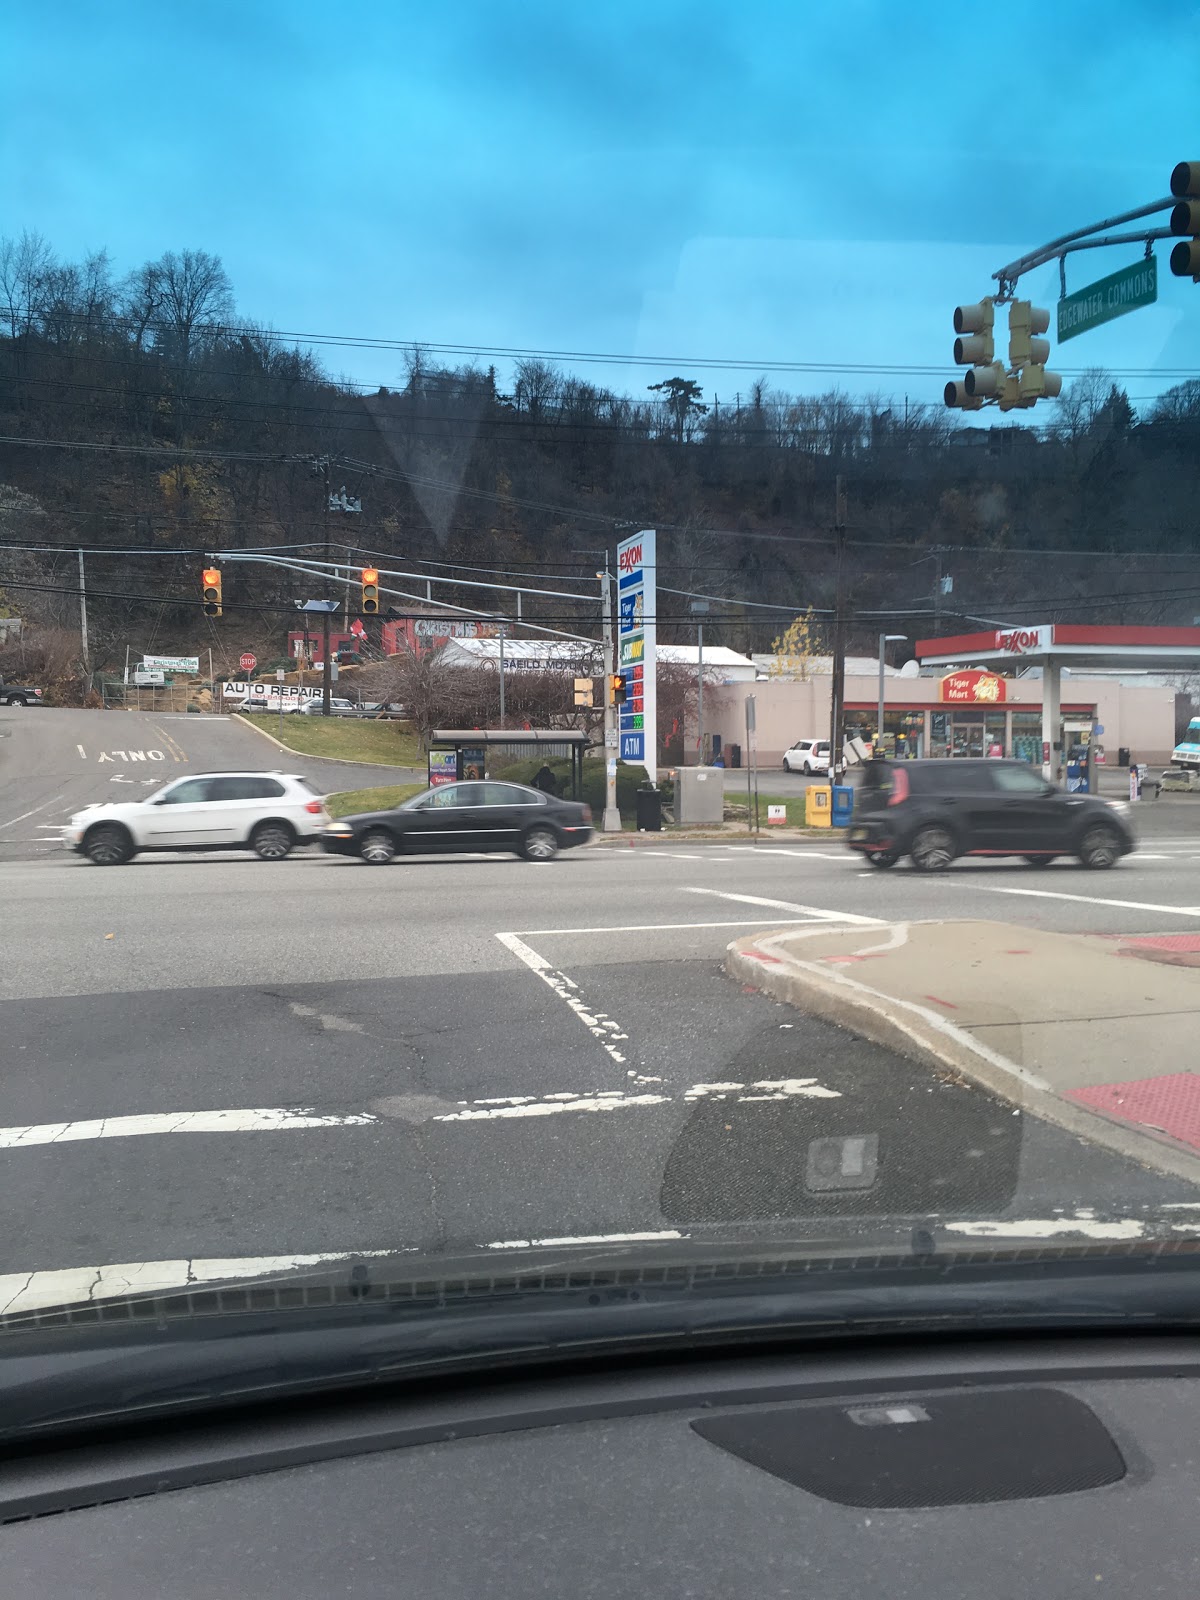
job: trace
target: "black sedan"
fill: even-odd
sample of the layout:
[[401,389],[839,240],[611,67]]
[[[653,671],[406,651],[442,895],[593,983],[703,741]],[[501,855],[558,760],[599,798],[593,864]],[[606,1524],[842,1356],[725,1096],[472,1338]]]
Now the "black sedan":
[[325,851],[358,856],[371,865],[385,865],[400,854],[460,852],[512,852],[532,861],[547,862],[561,849],[586,843],[593,833],[590,807],[556,798],[524,785],[489,780],[445,784],[413,797],[395,809],[348,816],[328,825],[321,835]]

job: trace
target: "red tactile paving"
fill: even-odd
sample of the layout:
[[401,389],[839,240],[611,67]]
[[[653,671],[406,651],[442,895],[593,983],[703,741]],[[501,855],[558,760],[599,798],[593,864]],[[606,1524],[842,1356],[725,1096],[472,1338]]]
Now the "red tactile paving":
[[1110,1117],[1160,1130],[1179,1141],[1200,1149],[1200,1074],[1176,1073],[1162,1076],[1080,1088],[1065,1092],[1064,1097],[1102,1112]]
[[1152,936],[1122,936],[1121,942],[1125,945],[1166,950],[1200,952],[1200,933],[1175,933]]

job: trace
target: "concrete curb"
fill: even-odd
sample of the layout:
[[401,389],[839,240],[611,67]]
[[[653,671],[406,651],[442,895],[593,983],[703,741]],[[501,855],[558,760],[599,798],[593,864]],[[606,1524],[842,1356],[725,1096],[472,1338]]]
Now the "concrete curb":
[[[779,832],[757,839],[753,835],[740,832],[722,832],[702,831],[682,833],[664,831],[660,833],[623,832],[606,834],[598,833],[592,843],[611,847],[624,845],[636,848],[676,847],[705,843],[733,843],[752,846],[778,843],[819,845],[830,842],[827,830],[808,832],[793,831]],[[852,859],[847,851],[847,860]]]
[[398,773],[420,772],[420,769],[405,767],[389,768],[388,764],[379,762],[367,762],[312,754],[297,750],[285,744],[252,721],[238,713],[231,713],[231,720],[237,721],[288,754],[308,760],[327,762],[333,764],[369,768],[376,771],[387,770],[394,770]]
[[1043,1078],[975,1040],[970,1034],[926,1007],[885,994],[827,965],[807,961],[779,948],[777,941],[796,933],[793,927],[741,937],[727,945],[725,965],[729,975],[799,1009],[935,1069],[955,1072],[1033,1115],[1158,1172],[1200,1182],[1200,1156],[1165,1136],[1160,1138],[1116,1122],[1056,1094]]

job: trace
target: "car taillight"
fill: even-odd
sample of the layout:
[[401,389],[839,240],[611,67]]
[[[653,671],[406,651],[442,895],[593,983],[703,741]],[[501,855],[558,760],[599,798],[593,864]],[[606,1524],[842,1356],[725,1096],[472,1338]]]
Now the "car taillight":
[[306,803],[304,808],[307,813],[317,815],[321,814],[324,808],[322,802],[318,800],[313,800]]
[[592,812],[590,806],[584,803],[582,807],[584,821],[590,824],[592,821]]
[[908,798],[910,787],[908,775],[902,768],[896,768],[892,775],[892,789],[887,802],[888,806],[898,805]]

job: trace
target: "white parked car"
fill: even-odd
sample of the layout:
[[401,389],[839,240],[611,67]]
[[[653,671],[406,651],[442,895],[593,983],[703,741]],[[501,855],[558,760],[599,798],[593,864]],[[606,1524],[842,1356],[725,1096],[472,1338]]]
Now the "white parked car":
[[263,860],[283,860],[297,844],[316,842],[331,819],[318,792],[301,776],[276,772],[223,772],[179,777],[148,797],[132,801],[93,804],[72,816],[64,831],[64,843],[99,866],[123,864],[141,851],[180,851],[253,849]]
[[806,775],[817,773],[828,774],[830,763],[830,741],[811,738],[797,740],[783,755],[783,770],[790,772],[801,772]]

